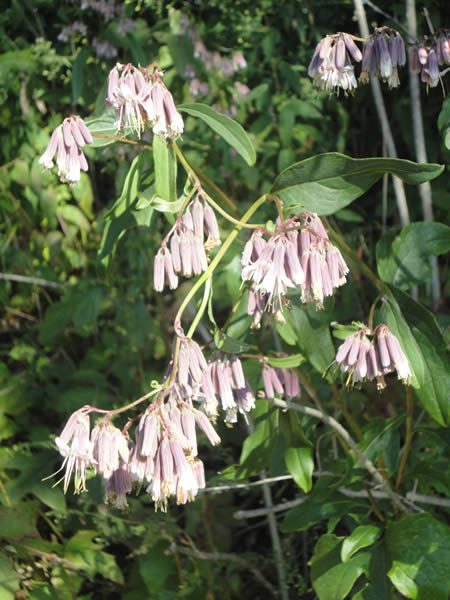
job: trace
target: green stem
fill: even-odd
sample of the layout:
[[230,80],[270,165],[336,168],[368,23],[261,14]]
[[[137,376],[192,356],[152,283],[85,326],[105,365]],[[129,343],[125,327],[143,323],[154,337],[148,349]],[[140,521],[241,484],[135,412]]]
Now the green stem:
[[224,203],[228,205],[231,210],[235,213],[237,212],[236,206],[233,200],[222,191],[216,184],[197,168],[192,168],[192,169],[199,179],[216,194],[222,199]]
[[260,229],[265,227],[265,224],[248,224],[236,219],[230,215],[218,204],[202,189],[202,192],[206,199],[209,204],[226,219],[232,223],[241,227],[241,228],[256,229]]
[[[241,229],[242,225],[238,224],[230,233],[208,267],[208,268],[192,287],[181,304],[179,309],[175,318],[175,323],[179,323],[186,307],[197,292],[202,286],[211,276],[217,266],[221,261]],[[246,223],[251,217],[266,200],[266,195],[263,195],[253,203],[243,216],[240,223]]]
[[207,306],[211,290],[212,281],[211,277],[206,280],[202,302],[192,323],[187,333],[187,337],[191,338],[197,327],[204,313]]
[[412,445],[413,433],[413,395],[411,386],[408,386],[406,390],[406,430],[405,441],[395,487],[396,487],[397,491],[400,487],[404,478],[407,463]]

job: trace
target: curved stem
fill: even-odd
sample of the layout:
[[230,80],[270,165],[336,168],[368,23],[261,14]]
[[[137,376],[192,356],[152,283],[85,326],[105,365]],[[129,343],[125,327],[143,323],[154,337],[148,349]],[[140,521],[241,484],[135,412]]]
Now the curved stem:
[[95,133],[96,132],[91,132],[92,137],[94,137],[106,139],[110,139],[115,141],[129,144],[134,145],[142,145],[147,146],[148,144],[144,142],[133,140],[129,140],[125,138],[103,134]]
[[160,392],[163,386],[159,386],[151,391],[134,401],[124,406],[117,409],[109,410],[99,409],[95,407],[89,407],[91,412],[99,413],[100,414],[104,414],[111,417],[126,411],[136,406],[152,396]]
[[207,186],[212,190],[222,199],[224,203],[228,205],[231,210],[236,213],[237,211],[236,206],[233,200],[222,191],[216,184],[197,168],[192,168],[192,169],[199,179]]
[[212,282],[211,277],[205,281],[204,295],[202,301],[202,302],[194,319],[192,322],[190,327],[187,333],[187,337],[191,338],[197,327],[204,313],[207,306],[210,294]]
[[[188,293],[180,306],[175,318],[175,322],[180,322],[183,312],[190,301],[201,287],[210,277],[237,236],[243,225],[238,224],[230,233],[204,273],[196,282]],[[266,195],[263,195],[253,203],[243,216],[240,223],[246,223],[256,211],[266,200]]]
[[260,229],[265,227],[265,224],[251,224],[245,223],[233,217],[228,213],[218,204],[202,189],[202,194],[210,205],[226,219],[232,223],[241,227],[241,228],[256,229]]

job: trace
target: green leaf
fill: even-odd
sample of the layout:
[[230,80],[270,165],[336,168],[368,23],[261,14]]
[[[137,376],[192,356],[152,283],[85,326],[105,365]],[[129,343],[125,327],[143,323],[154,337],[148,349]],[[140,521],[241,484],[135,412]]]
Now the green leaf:
[[18,591],[20,583],[20,579],[13,566],[12,562],[8,558],[8,557],[1,553],[0,556],[0,596],[1,600],[14,600],[16,591]]
[[385,282],[390,283],[398,287],[408,287],[421,284],[430,278],[431,272],[429,261],[429,256],[447,253],[450,249],[450,227],[441,223],[429,222],[413,223],[403,228],[400,234],[394,239],[391,231],[387,233],[377,244],[376,250],[378,271],[380,276]]
[[95,286],[82,295],[73,315],[73,321],[76,328],[82,330],[82,332],[89,332],[96,326],[98,315],[100,314],[102,299],[103,301],[103,289],[99,286]]
[[39,500],[52,509],[60,513],[65,512],[66,510],[66,501],[65,496],[61,489],[57,487],[51,487],[48,482],[37,482],[31,489],[31,491]]
[[177,158],[172,144],[167,142],[159,136],[155,135],[153,138],[153,153],[155,177],[155,188],[156,196],[168,202],[175,202],[177,198],[176,180],[177,176]]
[[244,342],[237,340],[226,334],[218,328],[216,328],[214,334],[214,342],[217,348],[223,352],[233,354],[237,354],[248,351],[252,347]]
[[0,537],[7,538],[19,538],[36,535],[36,520],[38,512],[38,501],[28,501],[20,502],[16,505],[12,507],[0,506]]
[[[110,138],[119,136],[124,138],[131,134],[131,130],[120,131],[119,135],[116,124],[116,116],[114,108],[109,108],[99,116],[86,119],[85,122],[89,130],[93,136],[93,143],[88,147],[93,148],[98,148],[110,145],[116,142],[116,140]],[[96,137],[95,134],[97,134],[104,137]]]
[[305,361],[305,357],[301,354],[294,354],[289,356],[283,357],[268,357],[267,361],[270,366],[281,368],[295,368],[301,365]]
[[434,316],[427,309],[399,290],[390,286],[386,286],[386,301],[380,313],[380,319],[385,322],[397,337],[408,359],[412,373],[411,385],[416,389],[416,393],[424,408],[440,425],[444,426],[450,422],[450,368],[448,354],[443,337]]
[[341,562],[340,557],[340,551],[343,539],[331,534],[321,536],[314,549],[314,553],[311,560],[311,576],[313,588],[320,600],[344,600],[348,596],[357,580],[364,574],[368,574],[370,562],[370,553],[361,553],[345,562]]
[[367,191],[386,173],[390,173],[398,177],[408,184],[417,184],[434,179],[442,173],[444,167],[437,164],[420,164],[401,159],[383,158],[373,158],[355,159],[339,153],[332,152],[317,155],[292,165],[277,177],[272,187],[271,192],[278,195],[288,209],[294,211],[301,208],[314,211],[320,215],[331,215],[348,205]]
[[84,74],[87,58],[89,57],[90,51],[88,48],[83,48],[85,49],[81,50],[72,64],[72,74],[71,78],[72,90],[72,104],[76,104],[83,92],[84,86]]
[[407,516],[396,522],[390,524],[387,529],[387,547],[392,563],[388,573],[389,578],[400,593],[412,600],[448,600],[450,589],[449,565],[450,561],[450,528],[430,515],[424,513]]
[[296,448],[288,448],[285,453],[285,459],[286,465],[295,482],[307,494],[312,488],[312,476],[314,467],[314,463],[312,453],[312,448],[308,447],[298,447]]
[[145,554],[138,556],[138,566],[139,572],[151,597],[155,597],[154,594],[164,588],[168,577],[175,575],[175,568],[174,557],[168,554],[169,544],[166,540],[160,540]]
[[346,537],[342,543],[341,554],[341,560],[346,563],[353,555],[361,549],[370,546],[374,544],[381,534],[380,528],[374,525],[362,525],[355,528],[350,536]]
[[258,399],[256,403],[256,407],[252,413],[254,420],[254,430],[244,441],[240,458],[240,464],[238,470],[240,476],[247,476],[254,474],[267,467],[270,461],[272,449],[273,449],[278,431],[278,410],[265,400]]
[[61,206],[57,209],[57,214],[65,221],[76,226],[81,231],[88,231],[90,227],[90,223],[79,207],[72,205],[68,204]]
[[253,145],[248,135],[239,123],[228,117],[217,112],[208,106],[200,103],[194,103],[190,104],[183,104],[178,107],[179,110],[202,120],[240,154],[245,161],[251,166],[255,164],[256,160],[256,153]]
[[148,151],[143,151],[133,159],[128,172],[126,176],[121,194],[106,214],[106,218],[118,217],[133,205],[138,195],[138,189],[145,158]]

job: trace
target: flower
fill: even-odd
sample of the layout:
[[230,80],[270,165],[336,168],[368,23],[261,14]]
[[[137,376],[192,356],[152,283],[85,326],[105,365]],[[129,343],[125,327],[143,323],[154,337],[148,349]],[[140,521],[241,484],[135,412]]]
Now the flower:
[[410,381],[411,373],[408,361],[401,347],[399,342],[386,325],[382,324],[377,326],[373,332],[367,327],[363,325],[353,334],[346,338],[336,354],[336,362],[342,371],[349,374],[349,379],[353,383],[376,380],[378,389],[385,388],[384,375],[396,371],[399,379],[406,383]]
[[361,52],[349,34],[343,33],[336,33],[338,34],[328,35],[320,41],[317,45],[308,68],[308,74],[313,80],[313,84],[317,87],[330,93],[342,89],[346,92],[352,92],[357,86],[352,59],[357,62],[361,61],[362,56]]
[[64,457],[63,463],[59,471],[66,470],[63,477],[64,483],[64,493],[68,492],[67,491],[72,474],[74,474],[74,488],[76,494],[86,491],[86,469],[94,466],[95,462],[93,456],[93,445],[90,439],[90,427],[89,408],[83,407],[71,415],[61,433],[55,440],[55,442],[60,454]]
[[374,344],[376,348],[379,364],[383,374],[385,374],[396,371],[399,380],[406,384],[408,383],[412,375],[408,360],[405,355],[397,338],[389,329],[385,324],[378,325],[374,332]]
[[116,126],[118,130],[129,129],[139,137],[144,129],[147,123],[153,124],[157,122],[157,117],[151,95],[152,85],[147,71],[136,67],[131,64],[125,65],[118,63],[110,72],[108,78],[106,101],[107,105],[113,106],[116,112]]
[[213,209],[208,205],[202,196],[198,194],[194,201],[189,204],[185,210],[183,216],[178,218],[175,224],[164,239],[154,259],[154,291],[162,292],[166,283],[172,289],[176,289],[178,285],[178,274],[188,278],[194,275],[199,275],[207,269],[208,263],[206,252],[221,243],[219,229]]
[[97,471],[107,480],[119,469],[121,465],[128,463],[129,455],[128,443],[125,437],[119,429],[115,427],[106,419],[101,422],[101,424],[94,427],[91,434],[91,442],[93,445],[93,457],[96,464]]
[[237,422],[237,413],[239,412],[244,415],[255,407],[255,399],[252,391],[245,377],[241,362],[237,356],[231,356],[224,354],[219,354],[212,358],[209,364],[209,372],[215,394],[220,400],[222,408],[225,412],[225,423],[230,424]]
[[400,83],[398,76],[398,67],[406,64],[406,55],[404,42],[399,32],[388,27],[381,27],[375,29],[374,33],[370,35],[364,44],[363,48],[362,69],[360,80],[363,83],[368,83],[370,76],[380,78],[387,82],[390,88],[398,87]]
[[263,383],[266,398],[270,400],[274,399],[276,395],[289,400],[296,397],[300,396],[301,392],[299,381],[297,376],[293,370],[284,368],[272,367],[266,362],[264,362],[262,373]]
[[436,41],[436,54],[438,61],[438,65],[450,64],[450,31],[443,31],[438,34]]
[[85,144],[91,144],[93,141],[91,134],[83,120],[77,114],[64,119],[63,123],[54,130],[49,143],[45,151],[39,160],[40,165],[50,170],[54,165],[53,160],[56,154],[56,162],[58,169],[58,175],[63,182],[75,183],[79,181],[81,171],[88,171],[88,165],[82,149]]
[[184,123],[180,114],[177,110],[171,93],[163,83],[161,79],[162,75],[162,71],[155,69],[153,76],[152,75],[153,84],[151,88],[151,98],[155,112],[155,122],[153,126],[153,133],[162,137],[173,140],[177,138],[183,133],[184,127]]
[[126,509],[128,505],[126,497],[132,490],[133,482],[128,466],[129,465],[123,465],[113,471],[111,475],[106,481],[105,502],[114,504],[119,509]]

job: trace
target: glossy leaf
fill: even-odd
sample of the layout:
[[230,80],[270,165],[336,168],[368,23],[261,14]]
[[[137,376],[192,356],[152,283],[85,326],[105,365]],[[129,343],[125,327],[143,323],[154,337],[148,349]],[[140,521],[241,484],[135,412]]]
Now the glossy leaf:
[[370,546],[374,544],[381,534],[380,528],[374,525],[362,525],[355,528],[350,536],[346,537],[342,543],[341,552],[341,560],[344,562],[348,561],[353,555],[361,549]]
[[301,354],[297,353],[298,354],[293,354],[289,356],[283,357],[268,357],[267,360],[268,364],[274,367],[283,368],[294,368],[299,366],[305,361],[305,357]]
[[385,282],[390,283],[398,287],[409,287],[422,284],[430,278],[431,272],[429,261],[429,256],[447,253],[450,249],[450,227],[440,223],[428,222],[413,223],[403,228],[400,234],[394,238],[390,231],[377,243],[377,263],[379,275]]
[[399,290],[389,286],[386,289],[386,301],[380,313],[380,319],[386,323],[398,338],[407,357],[413,374],[411,384],[416,389],[416,393],[423,406],[432,417],[441,425],[445,426],[450,420],[450,371],[449,360],[444,340],[434,316],[427,309]]
[[[88,147],[93,148],[98,148],[110,145],[116,142],[116,140],[112,138],[121,137],[126,138],[131,132],[125,131],[118,132],[116,122],[117,122],[114,108],[110,108],[98,116],[89,118],[85,120],[86,125],[93,136],[93,143]],[[98,138],[95,134],[98,134]]]
[[364,574],[368,574],[370,562],[370,553],[361,553],[345,562],[341,562],[340,557],[340,551],[343,539],[331,534],[321,536],[314,549],[314,553],[311,560],[311,577],[314,590],[320,600],[343,600],[347,598],[357,580]]
[[197,103],[185,104],[178,106],[179,110],[204,121],[208,126],[225,140],[229,145],[233,147],[244,160],[250,165],[254,165],[256,161],[256,153],[253,145],[248,135],[239,123],[228,117],[217,112],[209,106]]
[[448,567],[450,563],[450,528],[429,514],[424,513],[407,516],[396,522],[390,524],[387,529],[387,546],[392,563],[388,572],[388,576],[398,591],[409,599],[416,600],[448,600],[450,592],[450,581]]
[[124,213],[128,209],[132,206],[137,197],[138,193],[139,184],[142,173],[146,153],[142,152],[133,159],[128,172],[125,178],[121,194],[106,215],[107,219],[113,216],[117,217]]
[[401,159],[383,158],[373,158],[355,159],[339,153],[333,152],[316,155],[290,166],[277,177],[272,187],[271,192],[278,195],[290,211],[305,209],[313,211],[321,215],[331,215],[348,205],[367,191],[386,173],[390,173],[398,177],[408,184],[417,184],[434,179],[442,173],[444,167],[437,164],[420,164]]
[[286,465],[294,480],[301,489],[307,494],[312,488],[312,477],[314,466],[314,462],[311,447],[292,447],[286,449],[285,456]]

